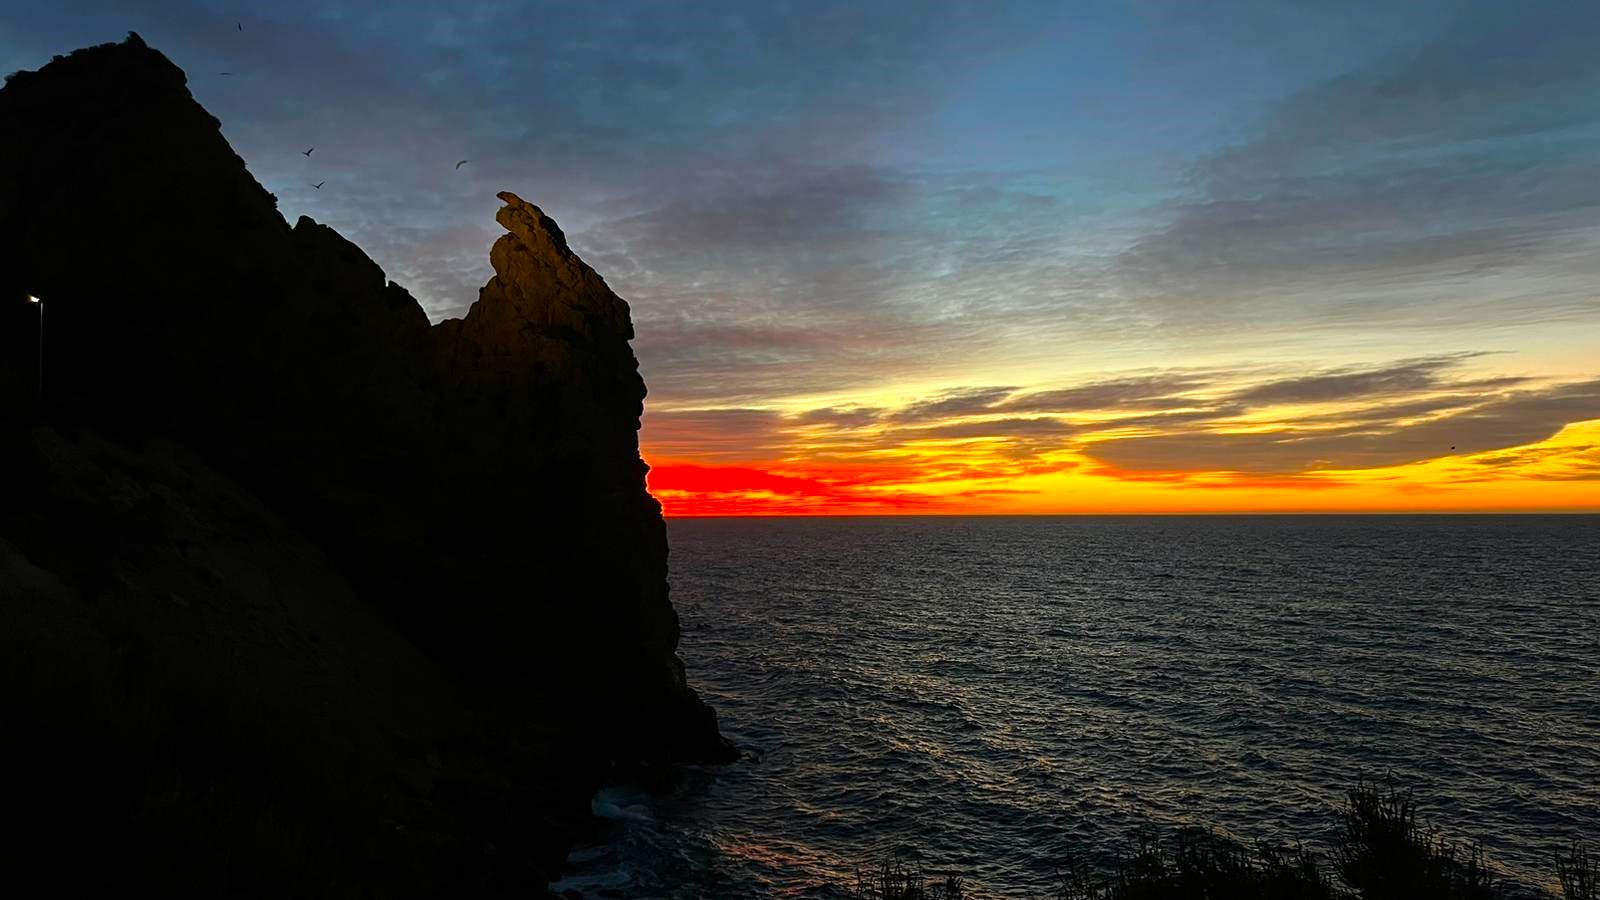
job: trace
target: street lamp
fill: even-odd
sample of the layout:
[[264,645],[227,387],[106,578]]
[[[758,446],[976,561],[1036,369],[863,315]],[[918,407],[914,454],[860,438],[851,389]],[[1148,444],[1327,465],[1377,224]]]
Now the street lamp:
[[43,403],[44,365],[44,303],[38,296],[28,295],[29,302],[38,306],[39,312],[38,341],[38,373],[37,384],[39,401]]

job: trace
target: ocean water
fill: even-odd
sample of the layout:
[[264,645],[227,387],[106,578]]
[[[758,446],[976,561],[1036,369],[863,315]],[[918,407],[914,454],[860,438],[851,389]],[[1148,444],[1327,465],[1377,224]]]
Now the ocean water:
[[690,675],[748,758],[729,767],[694,769],[664,794],[620,784],[595,798],[595,811],[611,820],[607,842],[575,851],[570,885],[591,894],[633,897],[839,897],[858,866],[899,851],[932,873],[963,872],[981,896],[1043,896],[1067,854],[1106,860],[1142,825],[1207,824],[1246,840],[1269,836],[1324,846],[1334,833],[1341,794],[1361,776],[1390,777],[1416,790],[1426,816],[1457,838],[1480,838],[1493,864],[1522,884],[1550,884],[1553,854],[1575,836],[1600,844],[1600,517],[1356,516],[773,519],[671,520],[671,577]]

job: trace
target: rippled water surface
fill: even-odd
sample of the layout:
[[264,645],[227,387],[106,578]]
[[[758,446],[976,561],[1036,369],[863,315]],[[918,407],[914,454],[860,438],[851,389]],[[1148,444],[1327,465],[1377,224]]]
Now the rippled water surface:
[[1579,833],[1600,840],[1600,517],[1153,517],[672,520],[672,580],[690,678],[720,713],[725,732],[751,756],[733,766],[694,771],[668,796],[615,788],[596,799],[596,810],[614,820],[610,843],[578,851],[573,886],[631,896],[837,896],[857,864],[891,850],[916,848],[928,872],[961,871],[994,896],[1041,894],[1065,853],[1109,854],[1141,824],[1206,823],[1237,835],[1327,840],[1341,793],[1361,774],[1391,773],[1417,790],[1426,814],[1458,837],[1479,836],[1493,860],[1525,881],[1549,882],[1554,850]]

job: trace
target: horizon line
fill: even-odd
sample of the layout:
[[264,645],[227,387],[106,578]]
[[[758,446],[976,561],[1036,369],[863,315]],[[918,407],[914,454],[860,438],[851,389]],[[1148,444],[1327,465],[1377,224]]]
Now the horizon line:
[[1552,516],[1592,517],[1600,515],[1600,509],[1555,509],[1418,510],[1307,510],[1139,512],[1010,512],[910,513],[882,512],[786,513],[662,514],[663,519],[787,519],[938,518],[1144,518],[1155,517],[1178,518],[1276,517],[1393,517],[1416,516],[1441,517],[1486,516],[1519,517]]

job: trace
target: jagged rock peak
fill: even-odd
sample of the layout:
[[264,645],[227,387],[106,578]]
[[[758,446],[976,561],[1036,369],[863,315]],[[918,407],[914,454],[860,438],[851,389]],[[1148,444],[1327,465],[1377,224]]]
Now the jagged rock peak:
[[[614,339],[624,342],[634,337],[627,303],[610,290],[603,278],[571,250],[559,225],[537,206],[508,191],[496,194],[504,203],[495,218],[509,233],[500,237],[491,249],[490,260],[495,274],[466,315],[467,332],[484,343],[523,343],[527,338],[520,323],[530,323],[541,329],[562,329],[567,336],[604,342]],[[516,334],[507,334],[506,327],[514,327]]]
[[500,191],[496,196],[506,204],[497,212],[496,221],[517,237],[531,250],[546,248],[561,258],[570,259],[575,257],[557,223],[543,212],[536,204],[528,203],[511,191]]

